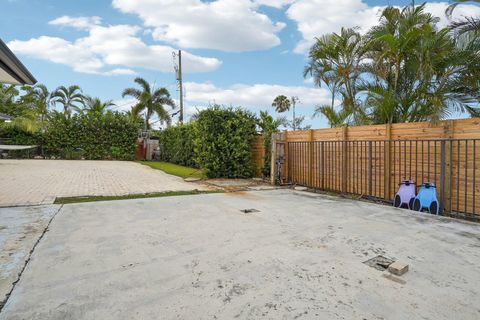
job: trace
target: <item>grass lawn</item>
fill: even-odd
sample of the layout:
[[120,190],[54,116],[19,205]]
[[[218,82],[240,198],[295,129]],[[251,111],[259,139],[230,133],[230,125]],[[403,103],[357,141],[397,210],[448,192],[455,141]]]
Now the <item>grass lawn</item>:
[[200,169],[187,167],[175,164],[165,162],[147,161],[139,161],[141,164],[149,166],[154,169],[161,170],[169,174],[173,175],[178,176],[185,179],[189,177],[198,178],[204,178],[205,176],[204,172]]
[[203,191],[197,190],[193,190],[191,191],[171,191],[154,193],[136,194],[127,195],[119,196],[92,196],[70,197],[59,197],[55,199],[55,204],[61,204],[80,203],[87,202],[104,201],[123,200],[130,199],[149,198],[166,197],[175,196],[192,195],[214,193],[221,193],[224,191],[218,190]]

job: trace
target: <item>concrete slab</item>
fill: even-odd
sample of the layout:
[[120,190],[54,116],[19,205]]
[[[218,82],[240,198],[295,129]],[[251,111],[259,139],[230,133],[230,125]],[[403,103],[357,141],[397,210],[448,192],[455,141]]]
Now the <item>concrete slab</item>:
[[45,229],[49,221],[61,206],[55,205],[39,206],[9,208],[0,208],[0,307],[8,294],[11,290],[12,284],[18,279],[18,275],[24,267],[26,261],[30,255],[30,252]]
[[167,174],[163,172],[135,162],[121,161],[31,160],[0,160],[0,207],[26,205],[51,204],[58,197],[97,196],[114,196],[171,191],[184,191],[198,189],[205,189],[202,185],[194,183],[187,183],[181,178]]
[[[318,318],[334,319],[478,319],[480,315],[478,276],[480,272],[480,225],[434,217],[379,205],[288,190],[274,190],[107,202],[65,205],[53,221],[49,230],[37,247],[21,279],[0,315],[0,320],[35,319],[270,319]],[[361,263],[377,254],[409,263],[411,270],[399,279]],[[260,212],[245,214],[239,210],[254,208]]]

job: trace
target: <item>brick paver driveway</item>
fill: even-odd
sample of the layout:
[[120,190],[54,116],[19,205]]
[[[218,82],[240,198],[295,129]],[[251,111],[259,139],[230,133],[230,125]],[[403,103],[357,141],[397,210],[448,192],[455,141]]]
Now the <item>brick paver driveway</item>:
[[32,205],[53,203],[56,197],[103,195],[121,195],[168,191],[192,190],[200,188],[198,184],[184,182],[182,179],[134,162],[110,161],[83,161],[49,160],[0,160],[0,206]]

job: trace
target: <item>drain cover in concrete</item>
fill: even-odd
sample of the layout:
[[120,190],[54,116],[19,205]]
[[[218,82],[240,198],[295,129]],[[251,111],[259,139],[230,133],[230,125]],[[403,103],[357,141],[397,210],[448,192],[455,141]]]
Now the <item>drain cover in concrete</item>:
[[260,212],[259,210],[252,208],[250,209],[245,209],[239,210],[242,212],[247,214],[248,213],[253,213]]
[[387,269],[389,265],[396,261],[395,260],[387,258],[383,256],[379,255],[379,256],[374,257],[364,262],[363,263],[380,271],[383,271]]

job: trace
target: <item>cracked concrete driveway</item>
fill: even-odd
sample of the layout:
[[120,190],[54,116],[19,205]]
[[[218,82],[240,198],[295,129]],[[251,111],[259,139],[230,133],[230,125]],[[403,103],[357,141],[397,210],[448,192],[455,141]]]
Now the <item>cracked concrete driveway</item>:
[[90,196],[94,195],[111,196],[169,191],[183,191],[197,189],[201,189],[198,184],[186,182],[182,179],[134,162],[118,161],[93,161],[53,160],[0,160],[0,207],[26,205],[51,204],[58,197]]
[[58,205],[46,205],[44,206],[37,206],[6,208],[0,208],[0,309],[3,302],[11,290],[13,284],[17,279],[30,255],[30,252],[44,231],[50,220],[61,207]]
[[[54,218],[47,232],[36,248],[20,280],[0,314],[0,320],[37,319],[286,319],[479,319],[480,225],[367,203],[288,190],[271,190],[64,205]],[[362,263],[378,254],[410,264],[410,271],[398,279]],[[241,209],[255,209],[259,211],[246,214]]]

